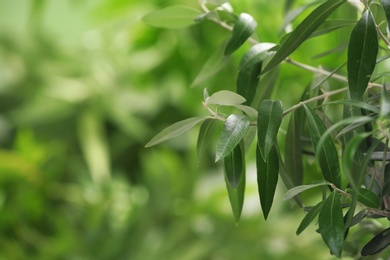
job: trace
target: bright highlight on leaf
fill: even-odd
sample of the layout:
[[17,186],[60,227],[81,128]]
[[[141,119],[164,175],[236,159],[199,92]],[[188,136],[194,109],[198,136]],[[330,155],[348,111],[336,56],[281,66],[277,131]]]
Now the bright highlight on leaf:
[[170,29],[178,29],[187,27],[196,23],[194,19],[202,13],[198,10],[185,6],[172,6],[159,10],[155,11],[146,15],[142,18],[143,22],[151,26]]
[[245,102],[246,100],[245,98],[240,95],[230,91],[225,90],[221,90],[213,94],[208,98],[206,100],[206,104],[209,105],[211,104],[229,106],[234,106],[239,105]]
[[226,55],[230,55],[231,54],[235,51],[252,35],[254,31],[257,26],[257,22],[253,19],[253,17],[248,14],[244,13],[242,13],[238,18],[234,26],[232,33],[232,35],[226,46],[224,54]]

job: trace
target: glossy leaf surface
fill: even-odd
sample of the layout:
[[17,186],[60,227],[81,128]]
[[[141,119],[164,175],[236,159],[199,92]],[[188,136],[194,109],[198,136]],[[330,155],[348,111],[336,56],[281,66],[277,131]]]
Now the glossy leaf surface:
[[259,75],[262,67],[262,63],[261,62],[259,63],[254,65],[246,68],[238,72],[237,83],[236,82],[237,88],[237,93],[245,98],[246,100],[245,104],[250,105],[252,102],[256,92],[259,80]]
[[273,52],[269,50],[275,46],[275,44],[273,43],[260,43],[251,47],[244,55],[241,59],[239,65],[239,71],[244,70],[257,64],[263,61],[273,53]]
[[224,54],[228,55],[232,53],[240,47],[252,34],[257,26],[257,22],[254,20],[252,16],[246,13],[242,13],[238,18],[233,28],[232,35],[226,46]]
[[373,255],[381,251],[390,245],[390,228],[388,228],[379,233],[366,244],[363,248],[360,255],[364,256]]

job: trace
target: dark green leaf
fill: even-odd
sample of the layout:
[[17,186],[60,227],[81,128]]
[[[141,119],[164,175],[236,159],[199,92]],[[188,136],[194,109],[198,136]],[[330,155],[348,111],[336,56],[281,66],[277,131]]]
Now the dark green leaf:
[[368,207],[374,208],[378,208],[379,206],[379,197],[373,192],[364,188],[360,188],[359,191],[358,197],[358,201]]
[[347,0],[328,0],[313,11],[302,21],[281,46],[274,56],[265,68],[262,73],[264,73],[272,69],[292,53],[327,19],[330,14]]
[[344,224],[342,208],[339,195],[335,189],[331,194],[325,201],[319,214],[319,230],[324,241],[330,249],[331,253],[335,255],[339,258],[341,257],[341,252],[343,247],[344,237]]
[[314,31],[310,37],[311,38],[323,35],[338,29],[354,25],[356,24],[356,21],[346,20],[327,20],[329,21],[325,21],[318,29]]
[[151,26],[170,29],[177,29],[187,27],[196,23],[194,19],[202,13],[198,10],[185,6],[172,6],[159,10],[155,11],[144,16],[142,19],[145,23]]
[[308,8],[319,3],[319,1],[315,1],[308,4],[301,6],[289,11],[285,16],[284,22],[282,26],[281,27],[280,32],[281,32],[297,18],[303,12]]
[[325,180],[329,181],[338,187],[341,187],[341,181],[340,168],[338,160],[338,154],[334,142],[330,136],[326,137],[321,147],[318,147],[318,145],[322,135],[325,133],[327,128],[323,122],[313,110],[309,107],[305,105],[305,110],[309,125],[309,129],[311,138],[313,145],[315,151],[319,151],[316,153],[316,157],[320,165],[321,170]]
[[265,219],[267,219],[269,213],[271,209],[276,188],[278,180],[279,166],[279,158],[275,144],[269,152],[268,158],[267,162],[264,161],[260,153],[258,146],[257,145],[256,154],[257,174],[258,192],[259,190],[260,201],[263,213]]
[[376,63],[376,59],[378,51],[378,46],[377,31],[374,19],[370,11],[366,11],[356,25],[352,31],[348,48],[348,61],[347,65],[350,96],[352,100],[360,100],[364,93],[368,85],[372,73],[373,73]]
[[225,122],[217,144],[216,161],[218,161],[226,156],[232,152],[232,151],[238,144],[245,135],[249,126],[250,120],[244,115],[232,114],[227,118]]
[[305,216],[301,222],[296,232],[297,236],[298,235],[304,231],[317,216],[320,212],[322,208],[323,204],[323,201],[321,201],[310,210]]
[[241,70],[238,72],[237,83],[236,82],[237,88],[237,93],[245,98],[246,100],[245,104],[250,105],[253,100],[254,97],[256,92],[259,80],[259,75],[261,70],[262,64],[261,62],[245,69]]
[[175,123],[161,131],[161,132],[152,138],[145,146],[146,147],[150,147],[165,141],[176,137],[187,131],[199,123],[208,118],[206,117],[192,117],[194,118],[189,118]]
[[390,228],[388,228],[379,233],[366,244],[363,248],[360,255],[364,256],[373,255],[381,251],[390,245]]
[[214,119],[208,119],[202,123],[199,133],[197,143],[197,151],[198,165],[201,162],[210,144],[210,141],[214,135],[216,131],[219,121]]
[[273,54],[273,52],[269,50],[274,47],[275,47],[275,43],[260,43],[251,47],[244,55],[241,59],[240,62],[239,67],[239,71],[247,69],[263,61],[268,57]]
[[206,104],[208,105],[212,104],[228,106],[234,106],[239,105],[245,102],[246,100],[245,98],[240,95],[235,93],[235,92],[225,90],[221,90],[221,91],[216,92],[206,99]]
[[244,201],[245,183],[246,176],[245,175],[245,165],[244,148],[242,144],[238,144],[231,153],[224,158],[224,162],[225,180],[230,201],[233,213],[235,217],[236,222],[239,221]]
[[257,23],[253,18],[253,17],[248,14],[244,13],[241,13],[233,28],[232,35],[226,46],[224,54],[228,55],[232,53],[236,50],[251,36],[255,29],[257,25]]
[[269,73],[266,74],[261,76],[255,96],[252,102],[251,106],[257,108],[262,100],[270,98],[274,89],[276,89],[277,84],[278,82],[280,69],[277,67]]
[[304,191],[306,191],[306,190],[321,186],[329,185],[332,184],[326,181],[321,181],[319,182],[318,182],[311,184],[297,186],[288,190],[285,195],[283,199],[286,200],[290,199]]
[[263,100],[260,105],[258,111],[258,119],[257,123],[258,133],[258,143],[261,155],[264,161],[267,161],[269,153],[271,149],[275,144],[277,135],[282,119],[283,111],[283,107],[281,101]]

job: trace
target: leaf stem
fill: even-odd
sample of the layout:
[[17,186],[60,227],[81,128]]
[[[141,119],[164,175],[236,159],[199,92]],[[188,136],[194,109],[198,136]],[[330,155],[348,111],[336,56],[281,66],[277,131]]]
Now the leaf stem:
[[222,117],[217,113],[213,111],[213,110],[209,108],[207,104],[204,102],[202,102],[203,107],[210,113],[212,117],[218,120],[225,122],[226,119]]

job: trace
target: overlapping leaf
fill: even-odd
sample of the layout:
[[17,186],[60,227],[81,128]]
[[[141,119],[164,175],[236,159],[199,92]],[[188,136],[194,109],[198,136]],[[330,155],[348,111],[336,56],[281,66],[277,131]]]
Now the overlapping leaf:
[[385,12],[386,17],[388,26],[389,29],[390,27],[390,0],[380,0],[380,2]]
[[232,152],[233,150],[239,143],[245,135],[250,123],[249,119],[244,115],[232,114],[227,118],[225,122],[217,144],[216,161],[218,161],[226,156]]
[[241,70],[238,72],[237,83],[236,82],[237,88],[237,93],[244,97],[246,100],[245,104],[249,105],[251,104],[256,92],[259,80],[259,75],[261,70],[262,64],[263,63],[258,63],[246,69]]
[[281,46],[274,56],[264,69],[262,73],[264,73],[272,69],[287,57],[299,47],[329,16],[335,10],[347,0],[329,0],[322,4],[309,14],[309,16],[304,19],[290,35]]
[[252,35],[254,31],[257,26],[257,22],[253,19],[253,17],[246,13],[241,13],[243,14],[240,14],[233,28],[232,35],[226,46],[224,54],[228,55],[232,53],[236,50]]
[[258,119],[257,123],[258,133],[258,144],[260,152],[264,161],[267,161],[269,152],[275,144],[277,135],[282,119],[283,111],[283,107],[281,101],[264,100],[261,103],[258,110]]
[[334,190],[325,201],[323,205],[319,214],[319,230],[324,241],[330,249],[331,253],[335,255],[340,258],[343,246],[344,238],[344,224],[342,208],[339,195],[338,195],[337,191]]
[[321,186],[329,185],[332,183],[325,181],[321,181],[315,183],[303,185],[297,186],[288,190],[285,195],[284,198],[284,200],[286,200],[290,199],[304,191],[306,191],[306,190]]
[[196,23],[194,19],[202,13],[198,10],[190,7],[184,6],[171,6],[166,8],[155,11],[146,15],[142,18],[145,23],[152,26],[157,27],[171,29],[176,29],[183,28],[187,27]]
[[348,61],[347,65],[348,73],[348,81],[350,96],[351,99],[356,100],[360,100],[362,97],[368,85],[371,75],[374,70],[376,63],[376,59],[378,51],[378,39],[376,25],[371,11],[367,10],[363,15],[354,28],[351,34],[348,49]]
[[197,152],[198,164],[201,162],[209,146],[210,142],[210,141],[214,135],[218,125],[218,120],[210,119],[206,119],[202,124],[199,133],[197,143]]
[[246,100],[245,98],[240,95],[235,93],[235,92],[225,90],[221,90],[221,91],[216,92],[206,99],[206,104],[208,105],[212,104],[228,106],[234,106],[239,105],[245,102]]
[[247,69],[263,61],[268,57],[273,54],[273,51],[269,51],[276,46],[274,43],[260,43],[251,47],[244,55],[241,59],[239,65],[239,71]]
[[323,201],[320,202],[312,208],[311,209],[305,216],[297,229],[296,234],[298,235],[303,232],[318,215],[319,214],[321,210],[323,205]]
[[261,206],[265,220],[267,218],[272,206],[276,187],[277,186],[279,171],[279,158],[277,150],[274,144],[269,152],[268,158],[267,162],[264,161],[260,153],[259,147],[257,145],[256,154],[257,176],[258,188]]
[[368,207],[374,208],[378,208],[379,206],[379,197],[373,192],[364,188],[360,188],[357,200],[361,203]]

